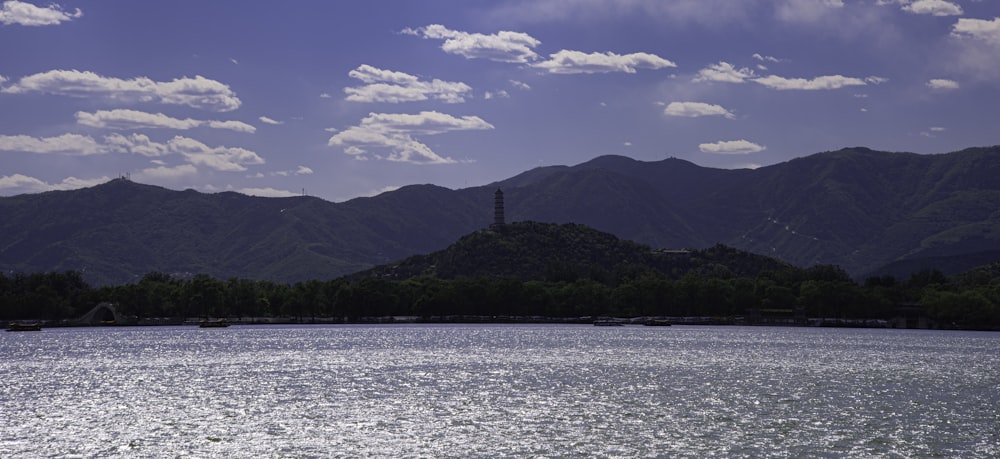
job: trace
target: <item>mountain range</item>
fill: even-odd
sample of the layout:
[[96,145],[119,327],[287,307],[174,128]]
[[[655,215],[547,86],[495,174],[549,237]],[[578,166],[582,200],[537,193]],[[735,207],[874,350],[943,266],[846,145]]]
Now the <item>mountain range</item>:
[[150,271],[181,276],[202,273],[219,278],[237,277],[285,282],[338,277],[414,255],[433,252],[493,223],[494,191],[503,189],[507,220],[582,224],[653,248],[696,249],[722,244],[806,267],[818,264],[838,265],[857,278],[877,273],[904,276],[926,267],[954,273],[1000,259],[1000,145],[935,155],[883,152],[860,147],[820,153],[761,168],[734,170],[707,168],[676,158],[645,162],[619,156],[603,156],[578,165],[541,167],[486,186],[453,190],[431,185],[412,185],[375,196],[334,203],[313,197],[261,198],[230,192],[207,194],[192,190],[176,191],[119,179],[91,188],[0,197],[0,270],[5,273],[79,270],[89,282],[102,285],[134,282]]

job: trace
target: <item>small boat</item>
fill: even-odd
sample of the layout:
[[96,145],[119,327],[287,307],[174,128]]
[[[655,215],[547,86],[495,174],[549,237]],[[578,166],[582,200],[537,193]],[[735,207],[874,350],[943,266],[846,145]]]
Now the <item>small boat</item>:
[[206,319],[199,322],[199,328],[222,328],[229,327],[230,325],[229,321],[225,319]]
[[625,324],[624,323],[620,321],[610,320],[598,320],[594,322],[594,326],[622,326]]
[[37,322],[12,322],[8,324],[7,331],[11,332],[22,331],[41,331],[41,324]]
[[671,321],[663,319],[652,319],[644,322],[643,325],[648,326],[670,326],[672,325]]

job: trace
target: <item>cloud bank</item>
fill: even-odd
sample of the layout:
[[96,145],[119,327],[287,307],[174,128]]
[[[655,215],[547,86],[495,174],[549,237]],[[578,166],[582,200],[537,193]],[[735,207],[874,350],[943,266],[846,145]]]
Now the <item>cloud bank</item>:
[[18,0],[9,0],[4,2],[0,8],[0,23],[5,25],[42,26],[57,25],[61,23],[73,20],[82,16],[82,11],[78,8],[71,12],[64,11],[61,6],[54,4],[43,8],[30,3],[23,2]]
[[434,111],[425,111],[418,114],[388,114],[372,113],[362,120],[360,124],[343,130],[330,137],[327,145],[344,147],[344,153],[365,159],[369,149],[388,151],[388,155],[376,155],[377,159],[422,164],[444,164],[458,162],[450,158],[440,156],[425,144],[415,139],[414,136],[435,135],[453,131],[494,129],[493,125],[476,116],[456,117]]
[[350,77],[367,84],[359,87],[350,87],[343,89],[347,95],[346,100],[356,102],[378,102],[395,103],[421,101],[431,99],[440,100],[446,103],[461,103],[472,89],[469,85],[459,82],[450,82],[437,79],[430,81],[421,81],[415,76],[406,73],[381,69],[365,64],[349,72]]
[[227,85],[201,76],[180,78],[167,82],[158,82],[146,77],[123,79],[103,76],[89,71],[67,70],[52,70],[23,77],[19,81],[0,90],[1,93],[19,94],[36,92],[74,97],[98,97],[114,102],[149,102],[173,105],[182,105],[199,109],[222,112],[235,110],[241,105],[241,101]]

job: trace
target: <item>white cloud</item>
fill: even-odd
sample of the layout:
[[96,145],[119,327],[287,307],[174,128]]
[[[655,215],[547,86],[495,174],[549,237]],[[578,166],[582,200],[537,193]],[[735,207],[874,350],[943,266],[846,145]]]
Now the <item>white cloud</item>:
[[434,24],[416,29],[405,29],[403,33],[421,36],[426,39],[441,39],[445,40],[440,48],[447,53],[460,55],[469,59],[476,58],[483,58],[500,62],[525,63],[535,60],[539,56],[531,49],[542,43],[528,34],[518,32],[506,31],[501,31],[495,34],[482,34],[451,30],[442,25]]
[[7,25],[17,24],[25,26],[40,26],[55,25],[81,17],[82,13],[80,9],[76,9],[72,12],[65,12],[59,5],[55,4],[42,8],[30,3],[24,2],[17,0],[9,0],[4,2],[0,10],[0,23]]
[[451,131],[493,129],[493,125],[476,116],[464,116],[460,118],[434,111],[429,112],[425,111],[418,114],[380,114],[372,113],[362,121],[362,126],[374,128],[384,132],[400,132],[404,131],[412,133],[430,135]]
[[23,135],[9,136],[0,136],[0,151],[10,151],[45,154],[89,155],[115,153],[136,154],[153,158],[176,154],[183,156],[189,163],[208,167],[222,171],[246,171],[246,165],[264,164],[264,160],[254,152],[239,147],[210,147],[199,141],[178,135],[165,143],[155,142],[145,135],[134,133],[127,135],[114,133],[104,137],[102,144],[89,136],[74,134],[66,134],[54,137],[38,138]]
[[971,80],[995,83],[1000,79],[1000,16],[990,20],[959,18],[953,26],[951,32],[954,48],[951,54],[952,62],[947,63],[952,72],[957,72]]
[[[312,169],[308,167],[299,165],[296,170],[274,171],[269,173],[269,175],[274,176],[279,176],[286,177],[294,175],[310,175],[314,173]],[[265,176],[261,173],[257,173],[254,177],[261,178]]]
[[255,165],[264,164],[264,160],[254,152],[243,148],[235,147],[210,147],[196,140],[180,136],[176,136],[166,143],[170,151],[184,156],[186,160],[192,164],[205,166],[220,171],[247,171],[246,165]]
[[878,85],[885,83],[889,81],[889,79],[887,78],[876,76],[871,76],[864,78],[864,81],[871,84]]
[[99,110],[93,113],[79,112],[75,114],[78,124],[99,128],[118,129],[129,129],[162,128],[184,130],[200,127],[206,127],[218,129],[226,129],[240,132],[253,133],[257,130],[254,126],[238,121],[219,121],[211,120],[179,119],[167,116],[162,113],[150,113],[126,109],[116,109],[114,110]]
[[929,128],[930,131],[937,132],[941,132],[946,131],[946,128],[937,126],[933,126]]
[[782,62],[782,60],[778,58],[771,56],[762,55],[758,53],[754,53],[751,57],[755,59],[762,62],[771,62],[775,63]]
[[328,93],[321,93],[319,97],[322,98],[332,98],[332,95]]
[[44,191],[50,189],[48,184],[43,181],[36,178],[27,176],[20,174],[15,174],[10,176],[0,176],[0,190],[25,190],[25,192],[35,192]]
[[0,176],[0,194],[9,195],[21,193],[37,193],[56,190],[69,190],[89,187],[104,183],[110,180],[108,177],[103,177],[91,179],[81,179],[74,177],[70,177],[63,179],[60,183],[51,184],[37,178],[23,175],[24,174],[14,174],[10,176]]
[[456,117],[442,113],[425,111],[418,114],[385,114],[371,113],[357,126],[353,126],[337,133],[329,139],[328,146],[344,146],[344,153],[363,159],[372,147],[389,151],[389,155],[383,158],[387,160],[425,164],[434,164],[455,163],[453,159],[440,156],[429,147],[413,137],[419,135],[433,135],[452,131],[493,129],[494,126],[475,116]]
[[0,135],[0,151],[10,151],[41,154],[50,154],[55,153],[73,155],[89,155],[106,153],[103,147],[91,137],[77,134],[64,134],[59,136],[38,138],[25,135]]
[[811,79],[795,78],[786,78],[775,75],[770,75],[766,77],[755,78],[753,81],[771,89],[784,90],[828,90],[837,89],[849,86],[861,86],[866,85],[865,80],[857,78],[838,75],[822,76]]
[[[526,83],[520,81],[514,80],[509,80],[510,84],[514,87],[521,90],[530,90],[531,86]],[[3,82],[1,81],[0,81],[1,84]]]
[[931,79],[925,84],[930,88],[934,90],[952,90],[959,89],[960,86],[958,82],[953,80],[947,79]]
[[301,196],[301,194],[285,190],[281,190],[268,187],[263,188],[242,188],[235,191],[249,196],[268,197],[290,197]]
[[766,149],[766,147],[742,139],[733,141],[721,141],[713,143],[704,143],[699,145],[700,151],[704,153],[723,154],[746,154],[759,152]]
[[956,37],[963,38],[975,38],[994,45],[1000,45],[1000,17],[996,17],[992,21],[968,18],[959,18],[953,26],[951,34]]
[[598,73],[607,73],[614,72],[635,73],[638,68],[657,69],[668,67],[676,67],[675,63],[653,54],[640,52],[623,55],[610,52],[602,53],[597,52],[588,54],[578,51],[562,50],[551,55],[549,60],[533,64],[533,67],[544,69],[550,73],[563,74]]
[[226,129],[240,132],[253,133],[256,131],[256,127],[243,122],[233,120],[223,121],[217,121],[213,120],[211,121],[207,121],[205,125],[211,128],[220,129]]
[[671,102],[664,110],[664,114],[669,116],[682,117],[722,116],[729,119],[736,118],[733,114],[722,106],[699,102]]
[[702,69],[698,72],[698,76],[692,80],[696,82],[708,81],[732,83],[742,83],[746,80],[755,76],[753,70],[745,67],[738,69],[731,64],[726,62],[719,62],[718,64],[714,64]]
[[958,4],[943,0],[917,0],[901,7],[903,10],[915,14],[924,14],[938,16],[958,16],[964,14],[962,9]]
[[266,124],[275,125],[280,125],[285,123],[282,121],[278,121],[265,116],[261,116],[257,119],[262,122]]
[[400,72],[381,69],[365,64],[349,72],[349,76],[368,84],[360,87],[350,87],[343,89],[348,95],[345,100],[359,102],[382,102],[395,103],[426,100],[430,98],[443,101],[447,103],[460,103],[465,101],[463,97],[473,89],[466,84],[459,82],[450,82],[437,79],[430,81],[421,81],[415,76]]
[[102,76],[90,71],[66,70],[52,70],[23,77],[17,83],[1,88],[0,92],[16,94],[34,92],[77,97],[100,97],[116,102],[153,102],[174,105],[181,105],[215,111],[233,111],[241,105],[241,101],[227,85],[198,75],[193,78],[186,77],[166,82],[158,82],[145,77],[139,77],[129,80]]
[[496,91],[488,91],[484,93],[484,99],[489,100],[496,98],[508,98],[510,97],[509,93],[505,90],[500,90]]
[[185,177],[195,176],[197,173],[197,168],[190,164],[177,165],[179,166],[170,167],[161,165],[157,167],[147,168],[133,174],[133,178],[139,180],[174,180]]
[[104,137],[104,141],[106,150],[119,153],[126,153],[137,154],[148,157],[156,157],[165,156],[171,153],[168,145],[152,141],[147,135],[133,133],[129,135],[113,134]]

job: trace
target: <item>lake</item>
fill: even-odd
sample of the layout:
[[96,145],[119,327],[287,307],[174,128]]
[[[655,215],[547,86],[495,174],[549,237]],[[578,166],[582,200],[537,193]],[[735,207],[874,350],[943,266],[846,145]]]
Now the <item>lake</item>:
[[646,327],[599,327],[574,325],[384,325],[380,326],[284,326],[71,328],[0,334],[0,457],[762,457],[1000,457],[1000,333],[944,331],[700,326]]

